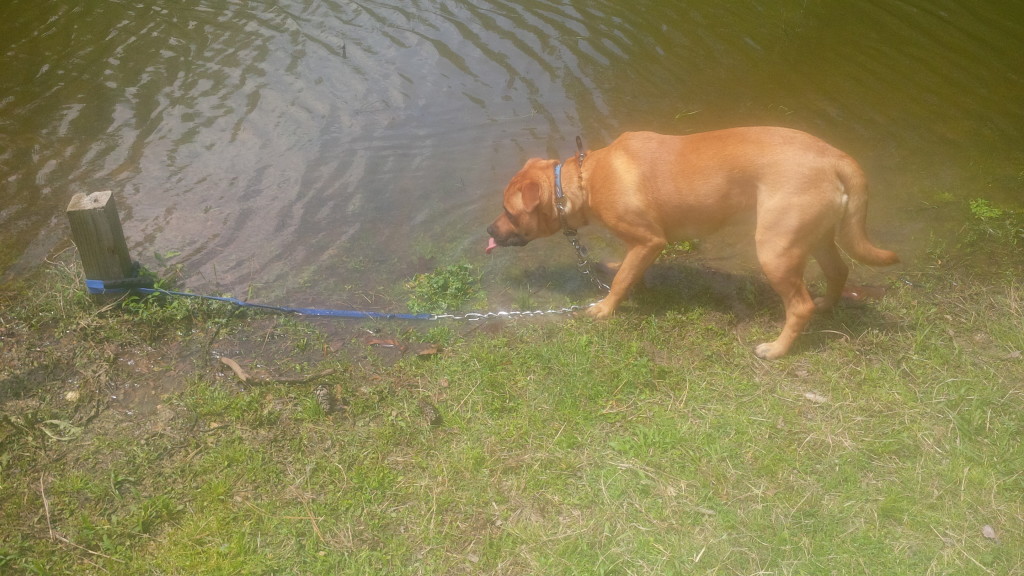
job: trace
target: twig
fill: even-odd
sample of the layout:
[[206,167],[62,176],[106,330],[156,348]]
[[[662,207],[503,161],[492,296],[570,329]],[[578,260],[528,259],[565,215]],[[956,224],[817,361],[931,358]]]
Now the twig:
[[66,544],[90,554],[118,562],[124,564],[124,560],[112,557],[108,555],[85,548],[71,541],[53,530],[51,519],[49,503],[45,493],[44,475],[40,477],[40,492],[43,502],[46,515],[50,538],[53,540]]
[[249,374],[233,359],[226,357],[221,357],[220,361],[231,369],[234,374],[241,382],[254,385],[261,384],[302,384],[331,375],[335,373],[335,369],[329,369],[309,375],[293,377],[275,377],[271,376],[255,378]]
[[247,500],[243,500],[244,503],[258,512],[265,517],[286,520],[318,520],[310,515],[311,516],[300,516],[278,515],[269,513]]
[[319,527],[317,518],[313,515],[308,503],[304,498],[303,500],[303,504],[306,511],[309,519],[315,532],[323,545],[328,546],[328,545]]
[[290,516],[274,515],[269,513],[247,500],[244,503],[266,517],[288,520],[306,520],[310,521],[314,531],[323,545],[329,547],[331,547],[326,541],[319,527],[318,521],[320,518],[314,516],[307,502],[304,498],[302,502],[308,516]]
[[848,342],[852,339],[849,335],[839,331],[824,329],[826,330],[819,330],[818,333],[825,333],[834,334],[840,336],[844,340]]
[[453,412],[457,413],[473,393],[478,388],[482,381],[478,381],[469,392],[458,405]]
[[49,503],[45,493],[44,480],[44,475],[41,475],[40,480],[40,492],[44,506],[49,533],[51,540],[55,539],[55,534],[52,527]]

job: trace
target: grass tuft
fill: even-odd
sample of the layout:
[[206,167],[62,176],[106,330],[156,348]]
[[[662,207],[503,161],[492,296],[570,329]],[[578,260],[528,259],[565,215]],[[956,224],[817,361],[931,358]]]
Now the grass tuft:
[[407,304],[410,311],[414,313],[424,313],[439,314],[456,310],[479,295],[480,276],[467,262],[440,268],[430,273],[418,274],[405,286],[411,293]]

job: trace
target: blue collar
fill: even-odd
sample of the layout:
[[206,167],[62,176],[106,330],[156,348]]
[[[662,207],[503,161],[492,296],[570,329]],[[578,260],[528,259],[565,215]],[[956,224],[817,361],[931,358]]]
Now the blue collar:
[[561,182],[561,170],[562,166],[559,162],[554,168],[555,184],[555,189],[556,199],[560,200],[565,198],[565,197]]

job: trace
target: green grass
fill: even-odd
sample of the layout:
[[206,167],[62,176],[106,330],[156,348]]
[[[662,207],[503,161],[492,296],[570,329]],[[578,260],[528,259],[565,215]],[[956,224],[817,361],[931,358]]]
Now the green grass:
[[[727,311],[711,297],[682,298],[665,289],[642,291],[610,322],[566,318],[478,324],[377,325],[379,339],[440,344],[443,353],[425,356],[367,345],[360,325],[348,328],[274,316],[248,316],[200,303],[140,303],[101,310],[79,292],[75,267],[50,267],[42,291],[10,287],[0,298],[0,523],[0,573],[24,574],[1024,574],[1024,292],[1022,260],[1003,241],[978,245],[1001,272],[956,267],[897,272],[885,299],[816,318],[792,355],[771,363],[756,359],[750,349],[779,330],[779,303],[761,287],[740,287],[749,316]],[[274,375],[241,385],[218,360],[223,355]],[[163,383],[156,398],[130,408],[109,398]],[[326,413],[312,395],[317,385],[329,388],[336,408]],[[54,438],[50,421],[68,422],[82,433]],[[423,405],[436,406],[444,423],[432,426]],[[315,381],[287,381],[285,376],[321,374]],[[71,388],[82,395],[76,403],[64,398]]]
[[468,302],[478,299],[480,289],[479,275],[468,262],[443,267],[429,273],[418,274],[405,285],[410,294],[407,305],[411,312],[437,314],[455,311]]

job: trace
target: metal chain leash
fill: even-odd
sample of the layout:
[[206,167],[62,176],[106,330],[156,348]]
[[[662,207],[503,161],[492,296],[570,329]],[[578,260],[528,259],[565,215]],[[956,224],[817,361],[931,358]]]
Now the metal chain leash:
[[579,240],[577,230],[570,228],[565,228],[563,233],[576,251],[578,261],[577,264],[578,269],[583,276],[591,281],[592,284],[600,290],[606,293],[610,291],[610,287],[600,279],[594,269],[593,264],[588,257],[588,251]]
[[498,318],[507,318],[530,317],[559,314],[571,314],[594,306],[596,302],[585,305],[575,305],[567,307],[545,310],[523,311],[504,311],[477,313],[478,312],[470,312],[462,314],[436,314],[431,317],[432,320],[460,320],[475,321]]
[[[566,211],[567,205],[567,198],[562,191],[560,180],[561,176],[560,165],[556,170],[556,193],[555,202],[563,233],[575,250],[578,261],[578,270],[587,278],[601,291],[608,292],[611,288],[598,277],[588,256],[588,251],[579,240],[577,230],[569,225]],[[583,190],[583,164],[585,156],[581,137],[577,135],[576,140],[578,152],[577,156],[579,188]]]

